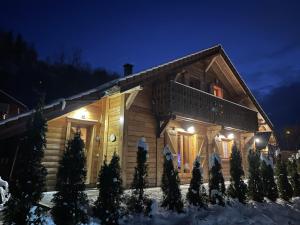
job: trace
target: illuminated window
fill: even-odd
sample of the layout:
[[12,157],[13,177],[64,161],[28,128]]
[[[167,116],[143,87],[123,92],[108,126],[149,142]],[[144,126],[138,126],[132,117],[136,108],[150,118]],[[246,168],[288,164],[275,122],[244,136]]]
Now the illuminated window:
[[218,97],[223,98],[223,92],[222,88],[216,85],[213,85],[213,94]]

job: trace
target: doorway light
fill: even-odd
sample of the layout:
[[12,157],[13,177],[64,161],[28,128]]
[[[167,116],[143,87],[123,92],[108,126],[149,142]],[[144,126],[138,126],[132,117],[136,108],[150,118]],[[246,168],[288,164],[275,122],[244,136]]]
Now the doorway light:
[[76,109],[74,116],[75,118],[80,119],[87,119],[88,112],[85,108],[81,108],[77,110]]
[[227,136],[227,138],[232,140],[233,138],[234,140],[234,134],[233,133],[229,133]]
[[195,131],[195,130],[194,126],[191,126],[187,128],[187,132],[192,133],[196,132]]

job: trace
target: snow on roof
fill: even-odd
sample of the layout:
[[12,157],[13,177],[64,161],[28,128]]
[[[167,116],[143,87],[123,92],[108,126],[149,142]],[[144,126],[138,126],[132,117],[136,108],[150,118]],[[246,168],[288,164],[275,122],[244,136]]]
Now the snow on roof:
[[[115,85],[119,80],[120,79],[116,79],[101,85],[97,87],[81,93],[71,96],[67,98],[61,98],[45,106],[44,105],[44,110],[51,108],[60,104],[62,104],[62,106],[65,106],[67,100],[68,101],[69,101],[80,98],[84,96],[88,95],[92,93],[99,92],[103,92],[107,90],[109,88]],[[2,121],[0,121],[0,126],[9,122],[14,121],[27,116],[31,115],[35,110],[33,109],[29,111],[9,118]],[[62,107],[62,111],[64,108],[65,107]]]
[[6,92],[0,89],[0,92],[8,97],[19,104],[20,105],[27,109],[29,108],[25,105],[25,104],[18,100],[17,99]]
[[142,71],[131,75],[126,76],[120,79],[120,81],[123,81],[128,79],[131,78],[144,74],[148,73],[152,71],[157,70],[163,67],[167,66],[171,64],[175,64],[176,63],[190,58],[194,56],[196,56],[213,49],[217,48],[221,48],[221,45],[219,44],[214,46],[213,46],[209,48],[204,49],[200,51],[190,54],[180,58],[175,59],[166,63],[161,64],[157,66]]
[[[98,87],[78,94],[65,99],[66,100],[71,100],[99,91],[104,91],[115,85],[119,85],[120,82],[125,81],[132,78],[149,73],[162,68],[169,65],[192,59],[194,57],[199,56],[204,53],[215,49],[216,50],[220,50],[220,53],[224,55],[227,61],[232,67],[234,74],[241,83],[243,87],[252,99],[255,104],[258,108],[258,111],[260,111],[262,115],[267,121],[270,125],[272,127],[274,126],[273,125],[264,111],[257,101],[254,96],[249,89],[232,63],[224,50],[221,45],[214,45],[216,46],[199,51],[177,59],[168,62],[134,74],[127,76],[119,78],[104,84]],[[31,114],[33,110],[30,111],[19,115],[14,117],[12,117],[0,122],[0,126],[10,121],[16,120]],[[61,104],[62,104],[63,99],[59,99],[59,100],[49,105],[45,106],[45,109],[50,108],[56,105]]]

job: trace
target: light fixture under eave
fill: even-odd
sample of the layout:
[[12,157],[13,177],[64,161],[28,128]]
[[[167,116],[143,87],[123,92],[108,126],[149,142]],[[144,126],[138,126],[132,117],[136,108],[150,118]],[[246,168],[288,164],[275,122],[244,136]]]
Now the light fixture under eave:
[[258,143],[260,142],[260,139],[259,138],[255,138],[255,142]]
[[76,109],[74,116],[76,119],[87,119],[88,113],[88,112],[85,108],[81,108],[77,110]]
[[195,131],[195,128],[192,126],[191,126],[187,128],[187,132],[192,133],[196,132]]
[[227,138],[232,140],[233,138],[234,140],[234,134],[233,133],[229,133],[227,136]]

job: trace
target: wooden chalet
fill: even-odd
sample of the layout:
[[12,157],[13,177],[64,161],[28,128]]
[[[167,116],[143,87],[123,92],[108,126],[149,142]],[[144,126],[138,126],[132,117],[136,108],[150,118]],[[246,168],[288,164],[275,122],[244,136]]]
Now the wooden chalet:
[[[48,171],[47,182],[48,191],[53,189],[56,182],[56,176],[58,165],[67,142],[79,128],[85,144],[87,175],[86,183],[90,186],[96,186],[97,176],[105,155],[110,158],[115,150],[120,155],[124,186],[129,187],[133,179],[136,163],[137,141],[144,136],[149,147],[148,167],[149,171],[148,181],[150,186],[156,186],[160,185],[163,168],[163,147],[168,144],[173,152],[174,156],[174,163],[178,169],[182,183],[189,183],[194,160],[196,156],[200,154],[205,180],[208,176],[208,159],[212,152],[218,152],[222,160],[223,174],[227,180],[229,176],[229,159],[232,146],[235,142],[242,153],[244,170],[247,170],[247,151],[256,145],[264,152],[268,154],[268,145],[277,143],[273,133],[273,125],[233,65],[221,46],[217,45],[213,47],[135,74],[131,74],[132,65],[125,65],[125,76],[118,79],[83,93],[65,99],[61,99],[45,107],[45,114],[48,121],[47,146],[43,162]],[[23,132],[25,128],[26,121],[32,112],[28,112],[0,122],[0,140],[9,139]]]

